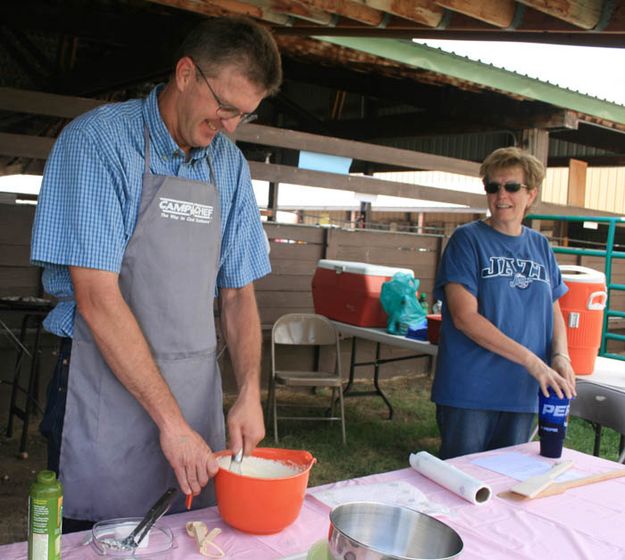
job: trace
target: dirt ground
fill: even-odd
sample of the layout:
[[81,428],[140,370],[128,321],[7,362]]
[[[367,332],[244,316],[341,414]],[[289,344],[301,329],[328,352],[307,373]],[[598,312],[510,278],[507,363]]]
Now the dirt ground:
[[[14,347],[7,341],[6,337],[0,337],[0,414],[0,545],[25,540],[27,536],[27,519],[28,511],[27,500],[30,487],[38,472],[45,468],[47,459],[46,442],[37,430],[42,415],[37,411],[31,414],[26,451],[27,457],[19,457],[19,447],[22,430],[22,420],[14,418],[13,438],[7,438],[6,434],[9,406],[16,355]],[[43,335],[39,351],[40,367],[40,375],[38,392],[38,399],[42,407],[45,400],[45,392],[56,358],[56,341]],[[27,384],[28,360],[22,369],[21,386]],[[24,407],[23,393],[18,393],[18,406]]]
[[46,446],[45,441],[38,433],[37,426],[41,417],[37,416],[31,421],[27,446],[27,458],[20,458],[19,453],[19,445],[22,423],[19,419],[15,421],[16,428],[12,438],[6,438],[7,415],[3,405],[0,423],[0,545],[25,540],[27,535],[27,499],[30,487],[38,471],[45,468],[46,460]]

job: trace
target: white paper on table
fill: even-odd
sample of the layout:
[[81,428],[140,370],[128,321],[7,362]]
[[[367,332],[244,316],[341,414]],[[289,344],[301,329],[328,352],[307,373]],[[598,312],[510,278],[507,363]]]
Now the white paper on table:
[[[489,470],[502,474],[520,481],[526,480],[530,477],[546,473],[552,468],[554,463],[543,460],[517,452],[505,452],[500,454],[477,458],[471,461],[474,464]],[[577,479],[587,475],[576,470],[570,470],[556,477],[555,481],[560,482]]]
[[449,509],[428,499],[418,488],[405,481],[395,481],[391,482],[362,485],[352,485],[335,488],[317,490],[313,489],[309,490],[310,494],[323,503],[332,508],[345,503],[357,501],[364,501],[406,506],[431,515],[440,514],[449,514]]
[[492,495],[492,491],[490,487],[483,482],[467,474],[450,464],[424,451],[409,455],[409,460],[411,467],[424,476],[435,482],[459,496],[472,503],[477,505],[486,503]]

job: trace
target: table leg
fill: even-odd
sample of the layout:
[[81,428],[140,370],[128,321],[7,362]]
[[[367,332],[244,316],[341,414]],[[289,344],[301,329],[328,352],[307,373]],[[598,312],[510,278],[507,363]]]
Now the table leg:
[[598,457],[600,454],[600,448],[602,432],[602,426],[599,424],[592,423],[595,433],[594,443],[593,450],[593,455]]
[[343,397],[350,391],[354,381],[356,362],[355,364],[356,357],[357,345],[357,338],[352,336],[352,343],[351,352],[350,365],[349,376],[347,384],[343,389]]
[[430,369],[429,373],[430,377],[433,377],[435,373],[436,369],[437,359],[437,355],[431,355],[429,356],[430,360]]
[[393,416],[393,409],[391,404],[389,400],[381,389],[379,385],[379,378],[380,362],[380,353],[380,343],[376,343],[376,354],[374,370],[374,385],[376,392],[384,401],[386,405],[389,410],[389,414],[388,419],[391,420]]
[[38,352],[41,330],[41,321],[35,316],[36,325],[35,338],[33,345],[33,349],[31,361],[31,365],[25,405],[23,412],[23,424],[19,450],[22,454],[26,451],[29,425],[31,412],[37,403],[35,390],[38,385],[38,366],[39,368]]
[[[23,357],[28,353],[24,344],[29,316],[25,315],[22,320],[19,338],[17,341],[19,344],[17,347],[17,353],[13,376],[10,401],[9,406],[9,416],[6,433],[7,437],[11,438],[13,434],[14,415],[18,414],[17,399],[17,395],[20,388],[19,384]],[[9,333],[8,327],[6,327]]]
[[[342,391],[343,397],[354,396],[380,396],[384,401],[389,411],[388,420],[392,419],[394,412],[392,405],[380,386],[379,378],[381,365],[388,363],[406,360],[411,360],[426,356],[431,359],[430,365],[432,373],[435,369],[436,363],[436,358],[430,354],[416,354],[412,355],[388,358],[381,358],[380,353],[381,343],[375,340],[376,346],[375,359],[372,361],[357,362],[357,336],[352,336],[352,342],[349,375],[348,380]],[[374,366],[373,382],[375,390],[363,391],[354,391],[355,367]]]

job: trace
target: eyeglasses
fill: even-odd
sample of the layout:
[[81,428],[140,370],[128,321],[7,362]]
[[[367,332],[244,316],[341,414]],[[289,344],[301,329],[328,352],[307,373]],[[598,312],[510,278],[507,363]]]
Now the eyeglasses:
[[207,78],[197,63],[190,57],[189,57],[206,84],[218,106],[216,111],[218,118],[225,120],[236,118],[240,119],[240,124],[248,123],[253,121],[259,116],[255,113],[248,113],[240,111],[239,109],[231,105],[225,104],[221,101],[211,86]]
[[489,194],[493,194],[498,193],[501,187],[503,187],[507,193],[514,193],[519,192],[521,188],[530,189],[527,185],[521,183],[515,182],[498,183],[493,181],[489,181],[485,178],[483,181],[485,191]]

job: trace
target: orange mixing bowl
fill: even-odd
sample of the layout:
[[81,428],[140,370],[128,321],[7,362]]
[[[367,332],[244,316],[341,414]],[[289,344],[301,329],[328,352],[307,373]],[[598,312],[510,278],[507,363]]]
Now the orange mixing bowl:
[[[310,453],[306,451],[271,448],[258,448],[253,451],[252,456],[284,463],[297,468],[301,471],[292,476],[277,478],[257,478],[234,473],[224,468],[220,468],[214,480],[218,509],[222,517],[229,525],[244,532],[256,534],[268,534],[277,533],[292,523],[298,516],[302,506],[309,478],[309,472],[316,460]],[[219,457],[231,455],[228,449],[215,454]]]

